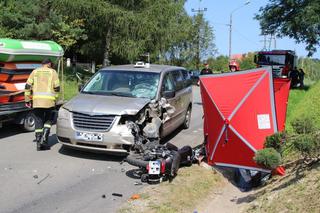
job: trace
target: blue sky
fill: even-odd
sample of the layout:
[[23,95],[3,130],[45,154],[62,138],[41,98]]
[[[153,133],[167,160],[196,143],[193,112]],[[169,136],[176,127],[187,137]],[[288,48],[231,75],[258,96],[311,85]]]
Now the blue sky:
[[[254,19],[254,15],[258,13],[260,6],[265,6],[268,2],[268,0],[251,0],[249,4],[237,10],[233,14],[233,22],[232,45],[232,54],[249,52],[261,50],[263,47],[263,38],[260,34],[260,29],[258,21]],[[225,25],[229,23],[230,12],[239,7],[245,4],[246,0],[201,0],[200,5],[201,8],[206,8],[205,17],[214,29],[215,37],[215,43],[218,49],[219,54],[228,55],[229,41],[229,27]],[[304,44],[297,44],[293,39],[287,38],[276,38],[276,49],[286,49],[295,50],[298,56],[306,57],[307,55]],[[185,7],[187,12],[191,15],[193,15],[192,8],[197,9],[199,8],[199,0],[187,0]],[[320,58],[320,53],[318,52],[313,55],[314,58]],[[273,42],[270,49],[274,49],[274,44]],[[267,42],[267,47],[270,45]]]

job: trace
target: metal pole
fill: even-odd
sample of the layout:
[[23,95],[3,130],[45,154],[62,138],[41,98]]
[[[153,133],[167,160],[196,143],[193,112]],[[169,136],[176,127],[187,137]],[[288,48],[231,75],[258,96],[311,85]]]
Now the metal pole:
[[230,17],[229,30],[229,61],[231,59],[232,45],[232,13],[230,13]]
[[230,14],[229,32],[229,59],[231,59],[232,49],[232,16],[234,12],[247,5],[250,3],[250,0],[249,0],[245,2],[246,3],[242,5],[233,10]]

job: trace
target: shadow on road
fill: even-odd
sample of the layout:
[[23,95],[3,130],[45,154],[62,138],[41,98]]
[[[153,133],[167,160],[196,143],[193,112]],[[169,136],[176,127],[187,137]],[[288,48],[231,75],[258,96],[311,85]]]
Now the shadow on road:
[[13,136],[19,134],[26,133],[26,131],[22,130],[24,129],[19,126],[20,125],[12,124],[3,124],[5,125],[1,128],[0,129],[0,139]]
[[124,160],[125,156],[121,156],[113,155],[105,153],[95,153],[86,151],[79,149],[73,149],[66,146],[61,146],[60,150],[59,148],[59,153],[63,155],[65,155],[73,157],[86,159],[102,161],[109,161],[120,162]]
[[51,148],[52,147],[57,144],[58,144],[58,142],[56,134],[53,134],[49,136],[48,140],[48,144]]

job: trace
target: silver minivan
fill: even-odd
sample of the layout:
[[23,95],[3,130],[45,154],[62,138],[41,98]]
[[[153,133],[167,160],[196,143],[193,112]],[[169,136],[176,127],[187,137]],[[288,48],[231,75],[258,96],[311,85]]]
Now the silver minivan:
[[[159,127],[155,135],[162,138],[169,134],[181,126],[188,128],[190,123],[192,106],[192,91],[191,80],[188,72],[182,67],[141,63],[134,65],[121,65],[104,68],[95,74],[81,90],[79,94],[61,107],[59,111],[57,122],[57,137],[59,142],[65,146],[92,151],[96,151],[109,152],[123,154],[127,153],[134,142],[134,137],[131,130],[128,125],[128,121],[132,122],[141,123],[145,122],[145,129],[151,129],[155,126]],[[150,115],[157,110],[157,117]],[[167,107],[170,106],[170,114]]]

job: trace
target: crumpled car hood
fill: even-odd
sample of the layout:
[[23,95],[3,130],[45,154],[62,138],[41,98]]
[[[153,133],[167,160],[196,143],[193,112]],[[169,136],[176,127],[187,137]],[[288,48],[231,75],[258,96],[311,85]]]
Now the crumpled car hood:
[[150,99],[140,98],[121,97],[117,96],[91,95],[93,94],[79,94],[64,105],[63,107],[70,111],[83,113],[90,114],[98,114],[121,115],[134,115],[138,113],[144,106],[150,102]]

